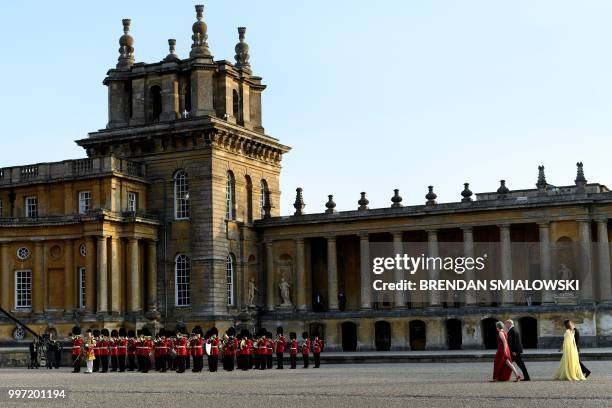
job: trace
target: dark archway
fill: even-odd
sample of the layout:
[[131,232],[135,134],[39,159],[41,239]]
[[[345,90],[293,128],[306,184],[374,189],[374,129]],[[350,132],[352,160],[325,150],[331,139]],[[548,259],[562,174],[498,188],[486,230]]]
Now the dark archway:
[[457,350],[461,349],[462,343],[462,322],[458,319],[453,318],[446,321],[447,337],[447,343],[450,350]]
[[159,121],[162,111],[162,101],[161,88],[156,85],[150,88],[151,108],[151,121],[155,122]]
[[341,327],[342,335],[342,347],[343,351],[356,351],[357,347],[357,327],[355,323],[351,322],[344,322]]
[[482,338],[484,347],[487,349],[497,349],[497,336],[496,322],[499,320],[492,318],[486,318],[481,321]]
[[418,320],[414,320],[409,322],[409,334],[410,346],[411,350],[426,350],[426,325],[424,321]]
[[383,321],[379,321],[375,323],[375,346],[377,351],[389,351],[391,347],[391,326],[389,322]]
[[521,339],[522,344],[524,349],[534,349],[538,347],[538,334],[537,319],[528,316],[519,319],[519,328]]

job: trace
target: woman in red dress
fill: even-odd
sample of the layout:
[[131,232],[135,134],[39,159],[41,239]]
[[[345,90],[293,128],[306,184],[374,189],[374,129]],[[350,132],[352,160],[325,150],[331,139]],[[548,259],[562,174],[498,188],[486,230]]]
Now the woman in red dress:
[[497,350],[494,361],[493,382],[500,381],[509,381],[511,377],[512,373],[514,373],[516,378],[515,382],[521,381],[522,377],[518,373],[512,362],[511,355],[507,340],[507,335],[502,322],[497,322],[496,327],[498,332],[497,343]]

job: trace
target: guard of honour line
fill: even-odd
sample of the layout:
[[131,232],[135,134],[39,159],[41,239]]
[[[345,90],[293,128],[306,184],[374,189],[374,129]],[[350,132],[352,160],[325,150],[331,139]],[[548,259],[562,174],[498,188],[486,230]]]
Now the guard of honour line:
[[219,337],[218,329],[213,327],[204,334],[201,326],[195,326],[190,336],[178,329],[175,333],[162,330],[154,337],[146,327],[135,333],[132,329],[128,332],[123,328],[109,332],[108,329],[88,329],[83,337],[79,327],[73,327],[71,341],[71,355],[75,374],[80,372],[84,360],[86,364],[85,373],[101,372],[99,373],[134,371],[146,373],[154,366],[156,371],[161,372],[174,371],[182,374],[193,365],[192,372],[201,372],[204,367],[204,356],[207,356],[209,372],[217,372],[220,359],[224,370],[232,371],[236,368],[244,371],[252,369],[264,370],[273,368],[276,353],[276,369],[284,369],[284,354],[288,349],[291,370],[297,367],[298,353],[302,356],[303,368],[308,368],[312,353],[315,368],[320,368],[320,354],[324,347],[324,341],[316,334],[310,339],[307,332],[303,333],[300,343],[295,332],[291,332],[288,340],[284,335],[283,327],[278,327],[276,337],[264,329],[259,329],[255,335],[245,329],[238,333],[233,327],[229,328],[223,336]]

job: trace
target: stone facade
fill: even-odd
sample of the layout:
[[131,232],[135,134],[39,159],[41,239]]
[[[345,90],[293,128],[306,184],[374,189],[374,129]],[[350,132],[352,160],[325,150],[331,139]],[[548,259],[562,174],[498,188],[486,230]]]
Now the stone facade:
[[[174,38],[169,40],[169,53],[160,63],[135,63],[135,42],[129,33],[131,20],[124,20],[117,66],[109,71],[103,83],[108,87],[109,115],[107,126],[76,142],[86,150],[87,159],[0,169],[0,239],[1,305],[39,331],[55,330],[61,338],[76,324],[87,327],[196,326],[285,326],[285,330],[319,332],[325,336],[327,349],[354,350],[476,348],[489,347],[491,326],[497,319],[514,318],[530,346],[555,347],[561,342],[561,321],[567,317],[576,321],[585,345],[612,345],[612,283],[610,273],[609,217],[612,213],[612,194],[604,185],[587,182],[580,162],[575,182],[559,188],[546,183],[543,165],[538,170],[536,189],[510,190],[504,180],[496,192],[472,194],[466,182],[457,202],[439,204],[432,185],[419,206],[403,206],[399,190],[395,190],[388,208],[369,209],[365,191],[352,211],[336,212],[332,195],[316,214],[304,213],[307,193],[298,188],[294,216],[280,216],[280,162],[289,148],[264,132],[261,111],[263,84],[251,71],[244,27],[238,28],[235,63],[214,59],[208,46],[202,6],[196,6],[191,53],[186,59],[176,55]],[[510,294],[497,299],[484,295],[468,294],[452,301],[444,294],[409,294],[400,292],[387,296],[374,296],[368,289],[372,243],[389,243],[398,253],[409,244],[422,244],[430,254],[441,252],[443,243],[458,243],[466,256],[474,252],[475,242],[498,242],[504,255],[509,255],[515,243],[528,243],[538,258],[540,275],[549,278],[560,259],[555,245],[577,243],[583,248],[570,266],[587,276],[581,297],[570,304],[560,304],[548,296],[535,304]],[[493,269],[505,278],[530,276],[529,265],[504,257]],[[9,338],[15,325],[0,317],[0,339]],[[27,198],[36,197],[36,213],[28,212]],[[26,271],[31,283],[18,281],[17,272]],[[88,207],[82,209],[82,192],[90,193]],[[31,300],[19,298],[16,292],[30,294]],[[341,304],[338,294],[343,292],[347,304]],[[85,274],[84,293],[79,274]]]

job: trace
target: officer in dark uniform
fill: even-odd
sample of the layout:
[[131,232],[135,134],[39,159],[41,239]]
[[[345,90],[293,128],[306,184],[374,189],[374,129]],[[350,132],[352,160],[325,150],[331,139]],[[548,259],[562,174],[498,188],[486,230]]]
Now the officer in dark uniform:
[[30,360],[28,368],[30,369],[39,368],[38,361],[38,341],[36,338],[30,343],[29,347],[30,355]]
[[54,352],[54,368],[59,369],[61,365],[61,357],[63,348],[62,344],[58,341],[56,339],[55,343]]
[[118,332],[115,328],[111,332],[111,337],[109,346],[110,350],[110,354],[111,372],[118,372],[118,355],[117,357],[118,349]]
[[109,330],[105,328],[101,330],[101,341],[98,343],[100,348],[100,359],[101,373],[107,373],[109,366],[109,357],[110,335]]
[[54,358],[56,345],[56,342],[50,338],[49,338],[46,343],[47,343],[46,356],[46,365],[48,369],[52,369],[53,367]]
[[101,341],[100,336],[100,330],[95,328],[92,332],[92,334],[93,338],[96,343],[94,347],[94,355],[95,359],[93,361],[93,372],[99,372],[100,370],[100,346],[99,342]]

